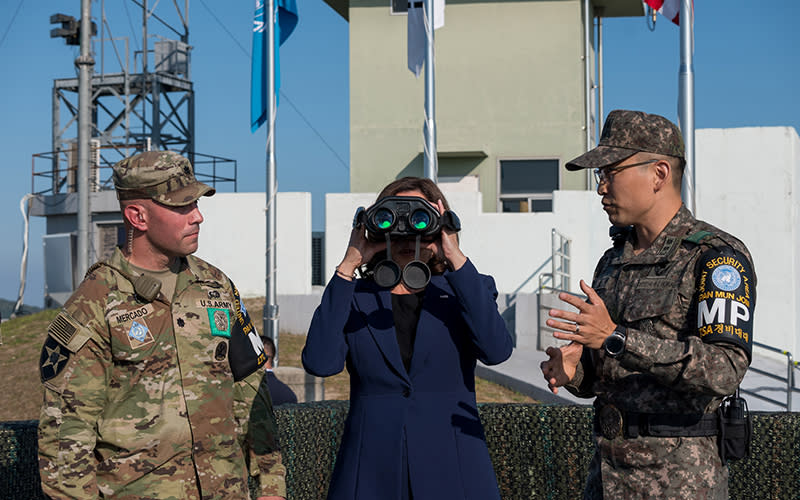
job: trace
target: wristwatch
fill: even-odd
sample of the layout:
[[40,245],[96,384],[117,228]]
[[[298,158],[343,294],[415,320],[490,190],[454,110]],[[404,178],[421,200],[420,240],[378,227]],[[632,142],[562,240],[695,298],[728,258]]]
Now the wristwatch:
[[603,343],[603,347],[607,355],[613,358],[620,356],[625,350],[627,335],[627,328],[619,324],[612,333],[612,334],[607,337]]

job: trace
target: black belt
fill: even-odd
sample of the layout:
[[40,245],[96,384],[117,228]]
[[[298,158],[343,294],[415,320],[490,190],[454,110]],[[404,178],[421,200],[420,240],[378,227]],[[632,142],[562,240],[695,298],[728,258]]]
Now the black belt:
[[629,412],[624,412],[609,404],[596,409],[594,422],[595,432],[608,439],[613,439],[617,437],[634,438],[641,436],[666,437],[691,437],[716,436],[719,431],[719,418],[716,413],[706,414],[660,414]]

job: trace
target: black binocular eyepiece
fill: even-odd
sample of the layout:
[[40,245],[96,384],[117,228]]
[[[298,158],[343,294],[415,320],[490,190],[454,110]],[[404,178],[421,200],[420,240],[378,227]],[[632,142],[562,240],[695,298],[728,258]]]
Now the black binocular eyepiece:
[[[359,207],[354,215],[353,228],[364,224],[368,238],[374,241],[385,240],[387,258],[376,265],[373,271],[373,278],[380,287],[392,288],[401,281],[411,289],[422,289],[430,280],[431,272],[427,264],[419,260],[420,241],[424,239],[429,240],[437,236],[444,227],[452,231],[460,231],[461,225],[457,215],[449,209],[440,215],[436,207],[423,198],[414,196],[389,196],[379,200],[369,208]],[[401,270],[399,265],[391,259],[391,239],[416,238],[415,259],[409,263]]]
[[457,231],[461,229],[460,221],[455,213],[449,210],[440,215],[436,207],[423,198],[408,196],[391,196],[383,198],[367,209],[360,206],[354,217],[353,226],[364,224],[369,238],[376,241],[383,240],[386,234],[392,239],[419,236],[426,238],[436,236],[444,226],[453,231]]

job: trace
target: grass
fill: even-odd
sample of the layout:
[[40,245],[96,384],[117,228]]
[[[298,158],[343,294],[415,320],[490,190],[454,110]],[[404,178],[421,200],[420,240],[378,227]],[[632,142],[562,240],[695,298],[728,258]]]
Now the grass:
[[0,421],[38,419],[42,400],[43,390],[40,382],[39,369],[39,358],[45,338],[48,325],[57,314],[55,309],[41,312],[9,320],[2,323],[1,330],[3,344],[0,347],[0,392],[3,396],[4,403],[0,407]]
[[[46,310],[41,312],[8,320],[2,323],[0,334],[3,343],[0,347],[0,392],[3,396],[3,402],[0,406],[0,421],[38,419],[43,393],[39,373],[39,359],[48,325],[57,314],[58,310]],[[479,402],[509,402],[532,403],[533,399],[502,386],[480,379],[476,379],[476,395]],[[279,339],[280,365],[301,367],[300,356],[305,340],[305,335],[281,333]],[[341,373],[325,379],[325,399],[344,400],[349,399],[349,376],[345,370]],[[245,299],[245,303],[257,328],[261,328],[261,313],[264,299]]]

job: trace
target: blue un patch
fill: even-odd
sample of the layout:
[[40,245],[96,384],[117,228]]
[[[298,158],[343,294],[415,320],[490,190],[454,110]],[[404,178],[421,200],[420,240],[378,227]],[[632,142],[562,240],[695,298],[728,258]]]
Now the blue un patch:
[[742,280],[739,271],[730,265],[722,265],[713,270],[712,276],[712,280],[715,286],[720,289],[726,291],[733,291],[739,288]]

